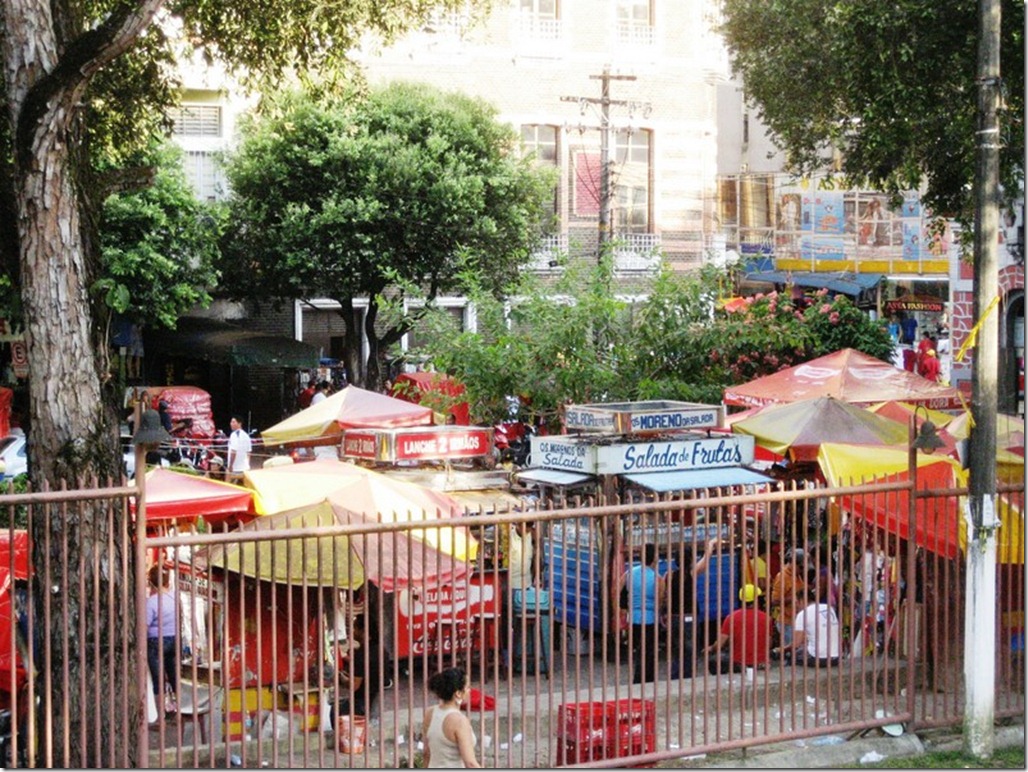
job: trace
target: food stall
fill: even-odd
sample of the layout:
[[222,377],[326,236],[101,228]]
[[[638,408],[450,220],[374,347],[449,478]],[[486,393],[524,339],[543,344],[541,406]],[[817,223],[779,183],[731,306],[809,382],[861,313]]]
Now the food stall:
[[[344,433],[341,452],[345,458],[370,464],[391,478],[408,481],[445,493],[465,507],[470,514],[490,514],[497,511],[510,512],[524,503],[511,494],[505,476],[493,470],[454,470],[452,464],[493,458],[493,430],[487,427],[455,425],[432,426],[382,429],[374,428],[348,430]],[[415,588],[398,592],[395,599],[396,655],[400,657],[494,650],[498,642],[497,624],[503,604],[502,573],[496,569],[496,561],[503,552],[502,538],[495,528],[484,528],[476,533],[484,550],[479,565],[482,570],[473,573],[466,584],[427,590]]]
[[[567,427],[579,433],[532,438],[533,473],[536,469],[591,477],[607,495],[616,495],[622,500],[647,500],[670,493],[690,492],[693,497],[716,495],[721,488],[768,486],[773,480],[748,466],[754,462],[755,443],[752,437],[715,433],[723,424],[723,407],[670,401],[573,405],[566,410]],[[543,543],[555,619],[567,626],[595,632],[604,629],[603,606],[617,607],[615,577],[620,577],[650,542],[660,546],[663,571],[675,570],[685,554],[695,555],[709,539],[728,537],[735,520],[761,515],[757,510],[734,512],[716,522],[704,522],[702,509],[673,512],[671,522],[636,517],[622,518],[618,527],[605,531],[590,521],[567,520],[554,525]],[[735,555],[723,554],[714,559],[697,588],[697,613],[719,618],[730,609],[739,580]],[[625,625],[621,614],[609,617],[616,633]]]

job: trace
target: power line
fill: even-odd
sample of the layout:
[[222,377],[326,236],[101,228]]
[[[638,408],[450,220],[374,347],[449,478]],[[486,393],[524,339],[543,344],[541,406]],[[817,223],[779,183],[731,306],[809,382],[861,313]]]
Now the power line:
[[610,136],[611,128],[610,111],[612,106],[627,107],[632,112],[641,108],[647,115],[651,108],[650,104],[631,101],[610,99],[610,83],[615,80],[624,81],[636,81],[636,76],[611,74],[609,66],[604,66],[602,74],[589,76],[591,80],[601,80],[601,96],[597,98],[581,96],[562,96],[561,101],[578,103],[584,113],[587,105],[600,105],[600,125],[582,128],[597,129],[600,133],[600,198],[598,230],[598,258],[603,255],[604,245],[611,239],[611,213],[613,197],[611,181]]

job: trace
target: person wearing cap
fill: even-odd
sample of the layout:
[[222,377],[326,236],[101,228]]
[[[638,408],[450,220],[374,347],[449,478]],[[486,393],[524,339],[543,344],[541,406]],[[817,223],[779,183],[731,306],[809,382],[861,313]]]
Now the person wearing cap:
[[941,371],[941,363],[937,356],[935,349],[928,349],[922,362],[921,375],[928,380],[934,382],[938,382]]
[[710,673],[727,672],[741,672],[746,668],[762,667],[768,663],[770,655],[771,635],[773,624],[770,616],[758,607],[758,600],[762,594],[760,588],[752,584],[746,584],[738,591],[742,606],[729,614],[724,620],[718,638],[703,651],[709,658]]

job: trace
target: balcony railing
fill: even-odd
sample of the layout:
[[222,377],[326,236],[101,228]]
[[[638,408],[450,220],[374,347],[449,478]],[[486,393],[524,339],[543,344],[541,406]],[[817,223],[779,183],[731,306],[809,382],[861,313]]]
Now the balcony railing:
[[624,272],[635,272],[654,271],[659,266],[661,258],[660,251],[661,241],[659,234],[647,233],[615,233],[613,241],[613,252],[616,270]]
[[616,28],[616,42],[621,45],[637,48],[654,46],[656,42],[656,31],[652,25],[634,22],[618,21]]
[[568,250],[568,239],[566,234],[555,234],[543,237],[539,245],[533,252],[531,257],[530,266],[534,271],[550,271],[559,270],[561,262]]
[[564,26],[561,19],[542,17],[537,14],[518,11],[515,15],[514,26],[515,34],[520,45],[533,45],[562,42],[564,34]]

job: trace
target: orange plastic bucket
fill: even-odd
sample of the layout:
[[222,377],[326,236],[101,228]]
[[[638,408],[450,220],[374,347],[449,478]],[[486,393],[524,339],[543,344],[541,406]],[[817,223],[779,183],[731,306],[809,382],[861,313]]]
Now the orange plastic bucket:
[[339,717],[337,726],[338,748],[340,752],[354,754],[362,753],[364,751],[366,732],[366,717],[344,715]]

